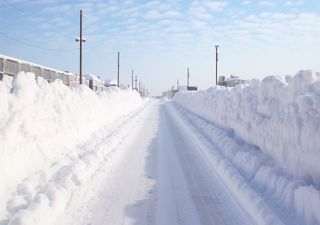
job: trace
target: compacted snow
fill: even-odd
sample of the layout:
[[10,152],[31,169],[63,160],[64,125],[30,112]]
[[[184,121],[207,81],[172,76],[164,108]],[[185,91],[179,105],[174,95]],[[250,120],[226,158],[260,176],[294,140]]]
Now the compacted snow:
[[141,99],[137,92],[112,88],[102,93],[96,93],[84,86],[69,89],[59,81],[48,83],[40,78],[36,82],[33,74],[19,73],[12,81],[0,82],[0,225],[8,225],[61,225],[140,224],[174,225],[178,224],[261,225],[313,225],[320,224],[320,143],[319,139],[320,87],[319,75],[310,71],[302,71],[293,77],[287,76],[285,80],[277,77],[268,77],[260,81],[254,80],[245,85],[234,88],[212,88],[205,91],[178,93],[173,101]]
[[108,164],[103,168],[103,172],[95,174],[88,185],[73,196],[68,208],[58,219],[56,223],[60,225],[93,224],[135,224],[144,225],[148,224],[171,225],[186,224],[184,225],[215,224],[223,225],[228,224],[249,225],[254,224],[250,215],[246,213],[234,199],[217,176],[209,161],[203,153],[203,149],[199,149],[197,138],[187,122],[181,119],[181,115],[171,105],[153,102],[134,119],[138,122],[131,133],[119,147]]
[[[309,71],[301,71],[292,77],[288,75],[284,80],[275,76],[266,77],[262,81],[252,80],[248,84],[232,88],[212,88],[205,91],[178,93],[174,100],[179,105],[185,110],[192,112],[191,119],[193,123],[220,147],[222,155],[233,164],[236,170],[242,175],[240,184],[235,182],[235,190],[241,193],[242,183],[246,184],[267,202],[272,210],[286,221],[291,220],[290,224],[320,224],[320,127],[320,73]],[[228,173],[228,168],[226,168],[222,173]]]
[[[62,183],[67,182],[68,176],[72,176],[73,183],[81,182],[82,177],[79,181],[76,176],[88,173],[84,164],[88,160],[94,160],[94,156],[89,154],[86,146],[90,143],[95,147],[96,143],[91,143],[92,135],[98,135],[100,129],[110,125],[107,130],[111,129],[113,123],[118,122],[123,116],[147,103],[142,100],[137,92],[129,90],[121,90],[117,88],[111,88],[106,92],[97,94],[84,85],[71,89],[63,84],[60,80],[50,83],[40,78],[36,81],[33,73],[20,72],[12,81],[0,82],[0,96],[1,100],[0,109],[0,175],[1,179],[0,186],[0,222],[14,215],[20,210],[31,204],[35,205],[33,211],[39,210],[39,215],[43,207],[59,208],[55,204],[63,204],[68,194],[68,187],[61,188]],[[82,161],[77,163],[79,156]],[[50,185],[56,182],[60,185]]]

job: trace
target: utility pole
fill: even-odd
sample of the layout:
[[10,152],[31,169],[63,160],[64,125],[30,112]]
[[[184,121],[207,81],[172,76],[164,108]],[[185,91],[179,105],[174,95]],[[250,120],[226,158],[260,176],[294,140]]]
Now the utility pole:
[[138,91],[141,95],[141,81],[139,81],[139,87]]
[[216,85],[218,85],[218,51],[219,45],[215,45],[216,53]]
[[118,52],[118,66],[117,79],[117,85],[119,88],[120,85],[119,80],[119,76],[120,62],[120,52]]
[[179,80],[177,80],[177,90],[179,90]]
[[133,87],[134,83],[134,74],[133,76],[134,71],[132,69],[132,78],[131,76],[132,80],[132,90],[134,90],[134,85]]
[[82,18],[83,14],[81,9],[80,11],[80,38],[78,38],[77,37],[76,42],[79,42],[80,44],[80,57],[79,61],[80,61],[79,65],[80,69],[79,67],[80,84],[82,84],[82,43],[86,41],[82,38]]
[[187,68],[187,89],[189,86],[189,80],[190,76],[189,72],[189,68]]
[[138,92],[137,87],[137,80],[138,82],[137,77],[136,75],[135,80],[135,88]]

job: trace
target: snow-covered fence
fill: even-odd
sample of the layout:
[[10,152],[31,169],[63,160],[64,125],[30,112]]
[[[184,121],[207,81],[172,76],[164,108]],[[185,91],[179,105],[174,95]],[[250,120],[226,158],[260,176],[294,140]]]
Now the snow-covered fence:
[[41,77],[50,82],[52,82],[57,79],[58,79],[62,80],[65,85],[69,86],[78,82],[76,75],[69,72],[64,72],[40,65],[25,61],[10,57],[2,55],[0,55],[0,80],[2,80],[4,76],[7,76],[12,77],[21,71],[34,73],[36,78],[40,76]]

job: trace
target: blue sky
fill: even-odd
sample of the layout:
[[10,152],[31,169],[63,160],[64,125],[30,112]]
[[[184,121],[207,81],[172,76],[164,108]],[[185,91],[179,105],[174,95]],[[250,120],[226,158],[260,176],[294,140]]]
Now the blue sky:
[[[158,94],[174,85],[178,78],[181,84],[185,84],[187,67],[190,67],[191,83],[203,89],[214,85],[215,63],[214,45],[219,43],[219,75],[238,75],[244,78],[261,78],[268,75],[279,75],[294,74],[301,69],[311,69],[320,71],[320,0],[244,0],[232,1],[192,0],[150,1],[128,0],[119,1],[111,0],[72,1],[52,0],[0,0],[0,53],[62,70],[67,70],[78,73],[78,45],[74,40],[79,34],[79,9],[85,13],[83,31],[87,41],[84,45],[84,72],[99,75],[106,79],[116,78],[117,69],[117,52],[121,51],[121,64],[120,71],[122,84],[130,84],[131,68],[153,94]],[[24,42],[33,47],[22,44],[12,39]]]

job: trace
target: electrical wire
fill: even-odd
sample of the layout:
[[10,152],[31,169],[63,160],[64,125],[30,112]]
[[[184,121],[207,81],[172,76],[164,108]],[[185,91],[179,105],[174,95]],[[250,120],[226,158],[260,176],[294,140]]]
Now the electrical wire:
[[6,38],[7,39],[17,42],[28,47],[34,48],[47,51],[51,51],[62,52],[70,51],[78,49],[78,48],[61,49],[57,49],[45,48],[32,44],[20,40],[10,36],[0,31],[0,35]]
[[[7,39],[17,42],[28,47],[34,48],[46,51],[51,51],[62,52],[71,51],[79,48],[61,49],[57,49],[45,48],[23,41],[20,40],[4,33],[0,31],[0,35],[6,38]],[[26,12],[20,8],[11,3],[7,0],[3,0],[1,1],[19,12],[23,15],[30,18],[34,19],[34,20],[43,24],[44,23],[53,26],[55,26],[55,24],[49,22],[38,17],[36,17]]]
[[[28,47],[34,48],[46,51],[50,51],[63,52],[75,50],[80,48],[59,49],[44,48],[37,45],[26,42],[13,37],[0,31],[0,35],[6,38],[7,39],[17,42]],[[1,1],[17,11],[23,15],[43,24],[44,23],[53,26],[55,26],[56,25],[52,23],[38,17],[36,17],[18,7],[11,3],[7,0],[3,0]]]
[[20,8],[15,6],[15,5],[6,0],[1,0],[9,6],[21,13],[21,14],[25,16],[33,19],[41,23],[43,23],[53,26],[54,26],[56,25],[52,23],[38,17],[36,17],[32,15],[31,14],[26,12]]

